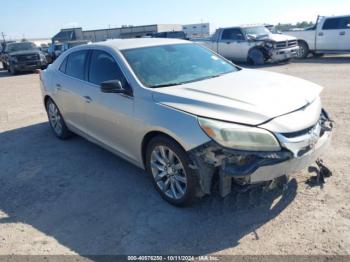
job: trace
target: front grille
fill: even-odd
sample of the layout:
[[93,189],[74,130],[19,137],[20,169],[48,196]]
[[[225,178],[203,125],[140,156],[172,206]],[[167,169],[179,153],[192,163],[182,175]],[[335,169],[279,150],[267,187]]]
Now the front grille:
[[287,138],[292,138],[299,137],[304,135],[309,134],[309,132],[313,130],[316,126],[316,125],[313,126],[299,131],[288,133],[282,133],[283,136]]
[[288,47],[294,47],[298,45],[298,41],[296,40],[291,40],[289,41],[288,42]]
[[286,41],[276,42],[276,49],[281,49],[294,47],[298,45],[298,44],[297,40],[289,40],[291,41]]
[[287,47],[287,42],[285,41],[280,41],[282,42],[277,42],[276,45],[276,49],[282,49]]
[[21,62],[33,61],[33,60],[35,61],[40,59],[38,54],[31,54],[27,55],[18,55],[17,58],[18,61]]

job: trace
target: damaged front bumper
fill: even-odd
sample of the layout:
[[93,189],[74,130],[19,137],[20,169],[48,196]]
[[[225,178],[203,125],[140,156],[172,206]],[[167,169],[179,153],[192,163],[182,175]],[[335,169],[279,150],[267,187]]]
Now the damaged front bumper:
[[326,112],[323,110],[320,120],[314,127],[298,132],[287,134],[275,134],[281,144],[282,150],[277,152],[256,152],[242,151],[225,148],[213,141],[205,144],[191,151],[190,156],[193,163],[192,168],[196,170],[200,179],[199,195],[211,194],[212,181],[215,174],[219,175],[220,185],[220,195],[224,197],[230,193],[233,181],[242,185],[254,184],[271,181],[280,177],[292,174],[302,170],[315,162],[328,147],[331,142],[333,123],[329,118]]
[[295,47],[288,48],[286,49],[282,49],[272,50],[270,53],[270,58],[271,62],[275,62],[284,61],[293,58],[297,57],[298,51],[299,51],[299,47],[297,46]]

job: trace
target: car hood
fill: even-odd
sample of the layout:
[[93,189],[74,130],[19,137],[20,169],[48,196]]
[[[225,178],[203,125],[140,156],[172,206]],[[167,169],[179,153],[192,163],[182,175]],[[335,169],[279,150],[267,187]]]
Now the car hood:
[[41,52],[37,50],[23,50],[25,51],[21,51],[11,52],[10,54],[11,56],[22,55],[29,55],[36,54],[40,54]]
[[268,34],[270,35],[258,36],[257,35],[256,40],[260,41],[263,40],[268,40],[272,41],[277,42],[287,41],[296,40],[296,38],[292,36],[288,35],[280,34]]
[[176,86],[153,89],[153,99],[159,103],[194,115],[226,121],[251,125],[259,125],[279,116],[290,113],[302,108],[311,103],[319,97],[322,87],[307,81],[297,78],[276,73],[247,69],[242,70],[215,78]]

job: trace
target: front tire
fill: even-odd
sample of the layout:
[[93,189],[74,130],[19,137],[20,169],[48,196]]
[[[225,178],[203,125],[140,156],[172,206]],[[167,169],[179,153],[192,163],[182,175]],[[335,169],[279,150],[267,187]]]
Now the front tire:
[[69,131],[61,114],[57,106],[53,101],[52,99],[48,99],[46,103],[46,108],[51,128],[54,133],[58,138],[63,140],[67,139],[70,135],[70,131]]
[[190,163],[190,160],[185,150],[177,143],[173,140],[165,136],[157,136],[149,142],[146,152],[146,170],[152,177],[155,188],[166,201],[173,205],[181,207],[190,205],[196,199],[197,176],[193,170],[189,167]]
[[11,75],[13,75],[13,76],[18,74],[18,72],[14,67],[14,66],[10,64],[8,70]]
[[265,58],[263,52],[259,49],[257,48],[253,48],[255,49],[250,50],[248,56],[248,63],[252,65],[264,65],[265,63]]
[[309,48],[306,42],[302,41],[300,41],[299,44],[299,49],[297,53],[297,58],[302,59],[304,59],[308,57],[309,53]]

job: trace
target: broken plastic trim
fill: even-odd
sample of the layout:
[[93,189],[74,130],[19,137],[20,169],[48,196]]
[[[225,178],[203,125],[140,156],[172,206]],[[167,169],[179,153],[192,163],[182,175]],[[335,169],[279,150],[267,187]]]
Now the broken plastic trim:
[[[212,180],[215,173],[219,174],[220,182],[220,195],[224,197],[231,192],[232,180],[234,180],[242,185],[250,184],[250,175],[254,173],[259,167],[274,165],[288,160],[293,158],[293,153],[286,149],[276,152],[264,152],[244,151],[225,148],[213,141],[211,141],[188,152],[193,164],[194,165],[189,166],[197,172],[199,179],[199,187],[197,191],[199,196],[202,196],[211,193]],[[320,118],[321,131],[320,136],[321,138],[325,132],[331,132],[334,127],[334,122],[323,108]]]
[[227,195],[227,191],[231,191],[230,186],[231,188],[232,179],[234,179],[241,184],[250,184],[249,176],[262,166],[267,166],[277,164],[293,158],[293,154],[289,151],[285,149],[275,152],[260,152],[236,150],[225,148],[213,141],[211,141],[194,149],[189,152],[190,157],[193,163],[191,168],[197,171],[200,182],[199,195],[211,194],[211,190],[212,180],[215,173],[218,173],[220,177],[220,195]]

